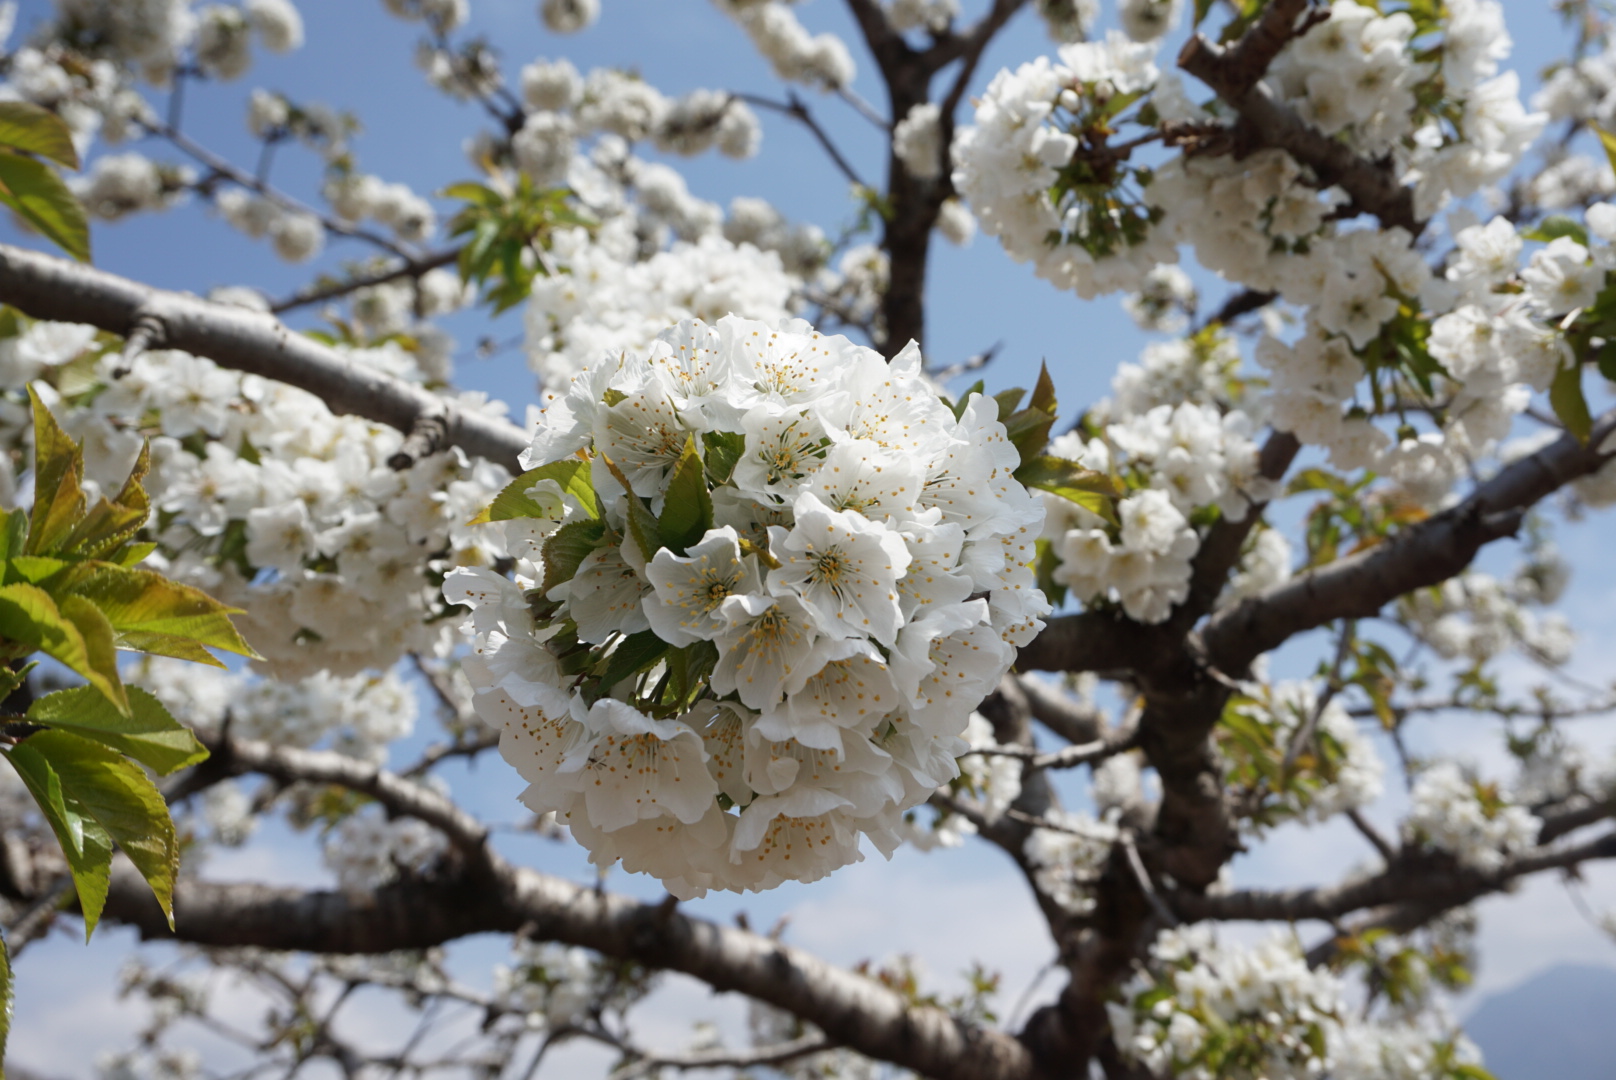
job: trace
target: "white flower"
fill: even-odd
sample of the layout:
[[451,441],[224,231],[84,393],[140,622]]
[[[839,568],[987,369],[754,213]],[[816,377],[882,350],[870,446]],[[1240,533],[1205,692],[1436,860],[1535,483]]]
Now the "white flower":
[[813,615],[821,632],[836,639],[866,635],[891,646],[903,619],[896,586],[908,569],[911,557],[901,535],[888,526],[871,521],[855,511],[834,511],[810,491],[803,491],[792,506],[796,525],[789,531],[779,527],[770,528],[770,554],[782,565],[770,574],[769,589],[775,595],[797,594]]
[[708,531],[700,542],[689,549],[686,556],[678,556],[666,548],[656,553],[646,570],[646,576],[656,590],[655,596],[647,596],[643,602],[650,627],[663,640],[680,647],[700,640],[711,640],[729,626],[719,613],[723,602],[731,596],[746,595],[760,596],[762,590],[755,559],[742,554],[735,529],[726,526]]
[[588,819],[594,826],[609,832],[640,820],[670,815],[687,824],[695,824],[705,817],[719,790],[706,767],[702,740],[695,730],[679,720],[656,720],[613,698],[597,700],[581,720],[589,736],[569,752],[559,771],[563,775],[578,773]]
[[716,638],[721,655],[712,675],[712,689],[718,694],[737,693],[745,705],[758,710],[772,707],[818,672],[835,650],[835,640],[819,634],[817,617],[794,595],[787,594],[769,598],[747,595],[730,596],[719,610],[730,627]]

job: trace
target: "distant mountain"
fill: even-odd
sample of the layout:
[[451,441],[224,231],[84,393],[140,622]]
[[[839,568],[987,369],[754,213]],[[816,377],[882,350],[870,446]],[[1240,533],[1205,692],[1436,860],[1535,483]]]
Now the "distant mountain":
[[1465,1030],[1485,1055],[1485,1066],[1500,1080],[1616,1080],[1616,968],[1564,964],[1557,965],[1508,990],[1492,994],[1467,1018]]

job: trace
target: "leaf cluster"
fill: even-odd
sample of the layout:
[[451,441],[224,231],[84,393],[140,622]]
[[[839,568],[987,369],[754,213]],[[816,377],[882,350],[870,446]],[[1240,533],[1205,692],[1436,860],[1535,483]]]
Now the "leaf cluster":
[[540,188],[523,174],[512,187],[466,182],[451,185],[440,193],[443,197],[463,200],[466,204],[449,220],[449,235],[467,238],[458,258],[458,268],[463,281],[485,287],[483,299],[498,314],[527,300],[536,276],[551,274],[546,253],[556,228],[594,224],[572,207],[568,188]]
[[83,208],[51,163],[76,170],[81,166],[68,126],[57,115],[37,105],[21,101],[0,102],[0,203],[10,208],[26,222],[74,258],[88,263],[91,253],[88,219]]

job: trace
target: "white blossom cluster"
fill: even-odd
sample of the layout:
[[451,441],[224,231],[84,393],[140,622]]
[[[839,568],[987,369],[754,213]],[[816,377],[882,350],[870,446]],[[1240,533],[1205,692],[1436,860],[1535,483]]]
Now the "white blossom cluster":
[[246,0],[241,5],[210,3],[193,8],[192,0],[56,0],[60,29],[79,30],[78,40],[96,42],[109,60],[126,67],[154,85],[166,85],[189,50],[204,75],[226,81],[240,77],[252,65],[252,41],[271,52],[282,53],[299,48],[303,41],[303,22],[292,0]]
[[[1198,1080],[1302,1080],[1323,1074],[1329,1065],[1319,1050],[1344,1009],[1339,981],[1329,971],[1311,969],[1291,936],[1276,935],[1252,948],[1220,944],[1209,926],[1163,930],[1150,949],[1153,971],[1142,967],[1122,988],[1123,1002],[1106,1005],[1116,1043],[1122,1053],[1157,1073]],[[1216,1048],[1221,1057],[1207,1062],[1208,1048]]]
[[[962,798],[989,824],[997,822],[1020,794],[1022,762],[1015,757],[999,754],[966,753],[958,758],[959,776],[951,783],[956,798]],[[922,815],[922,807],[905,814],[904,838],[924,851],[962,846],[966,837],[976,834],[977,828],[973,820],[958,813],[935,811],[929,824],[922,825],[913,820]],[[962,737],[973,751],[997,746],[993,725],[979,713],[972,712]]]
[[68,178],[69,187],[80,200],[88,213],[103,220],[114,221],[136,213],[166,210],[183,202],[196,179],[196,172],[188,167],[161,165],[138,153],[131,152],[98,157],[84,175]]
[[1499,869],[1509,856],[1534,846],[1541,822],[1525,807],[1510,804],[1494,788],[1484,787],[1465,775],[1453,762],[1438,762],[1419,773],[1411,793],[1412,806],[1404,826],[1412,835],[1433,847],[1451,854],[1463,864],[1484,872]]
[[1103,292],[1140,290],[1154,266],[1176,261],[1175,247],[1165,234],[1130,218],[1126,223],[1115,220],[1115,208],[1094,206],[1063,184],[1063,173],[1072,163],[1087,116],[1113,96],[1150,90],[1159,80],[1150,49],[1112,31],[1104,41],[1063,45],[1058,64],[1045,57],[997,74],[978,103],[974,125],[960,128],[953,142],[954,183],[974,211],[985,232],[998,238],[1013,260],[1033,263],[1036,273],[1059,288],[1089,299]]
[[1198,1080],[1305,1080],[1326,1075],[1333,1080],[1448,1080],[1473,1075],[1481,1057],[1471,1042],[1438,1019],[1353,1017],[1341,978],[1325,968],[1310,968],[1293,935],[1277,934],[1250,948],[1218,941],[1211,927],[1202,925],[1162,931],[1152,946],[1150,966],[1141,968],[1123,988],[1124,1001],[1106,1005],[1117,1045],[1126,1056],[1159,1074]]
[[578,1020],[605,992],[598,958],[584,949],[518,937],[513,939],[513,962],[496,965],[493,971],[493,996],[503,1010],[522,1015],[528,1027],[537,1030],[553,1030]]
[[1259,723],[1271,732],[1274,750],[1284,757],[1302,728],[1312,725],[1310,744],[1302,748],[1310,764],[1296,766],[1298,774],[1305,770],[1307,778],[1293,777],[1285,788],[1271,793],[1265,812],[1309,823],[1321,822],[1346,811],[1366,806],[1378,799],[1383,790],[1384,764],[1370,740],[1364,736],[1337,697],[1321,704],[1315,683],[1307,681],[1287,681],[1250,687],[1231,707],[1235,713]]
[[1107,426],[1104,441],[1070,433],[1051,443],[1051,452],[1104,473],[1118,466],[1134,473],[1142,486],[1119,500],[1115,524],[1067,500],[1045,496],[1051,508],[1043,532],[1059,562],[1053,579],[1084,601],[1115,600],[1135,620],[1161,623],[1188,594],[1193,559],[1201,540],[1189,517],[1199,508],[1215,507],[1230,520],[1243,520],[1251,502],[1266,499],[1272,485],[1259,476],[1249,416],[1237,410],[1221,415],[1213,405],[1162,405]]
[[244,672],[230,672],[162,658],[144,658],[133,673],[134,681],[154,693],[179,721],[205,732],[219,732],[228,714],[230,732],[238,737],[296,748],[326,748],[377,765],[384,763],[389,743],[412,734],[418,715],[418,701],[412,688],[395,670],[342,677],[321,672],[298,680],[259,678]]
[[709,234],[692,243],[681,242],[641,260],[628,216],[623,216],[590,234],[581,228],[561,231],[555,237],[551,255],[567,272],[537,279],[525,312],[529,364],[547,387],[563,387],[595,357],[643,350],[669,325],[691,317],[713,322],[732,311],[773,323],[789,316],[797,279],[785,271],[777,254],[760,250],[749,242],[733,243],[722,236]]
[[365,893],[395,881],[402,875],[424,873],[447,851],[447,842],[444,835],[418,819],[403,817],[389,819],[373,808],[366,808],[342,818],[326,834],[322,844],[322,860],[336,877],[339,889],[350,892]]
[[1399,602],[1402,614],[1423,639],[1444,659],[1461,659],[1476,664],[1486,663],[1512,647],[1519,647],[1530,655],[1552,665],[1563,665],[1571,658],[1576,638],[1568,620],[1560,613],[1537,614],[1529,606],[1555,602],[1564,586],[1564,565],[1550,563],[1550,574],[1557,565],[1560,573],[1548,579],[1530,572],[1541,564],[1530,564],[1523,573],[1507,581],[1479,571],[1468,571],[1431,588],[1407,595]]
[[[83,441],[87,479],[101,490],[115,490],[127,475],[144,440],[150,439],[154,469],[146,484],[159,515],[152,526],[162,549],[151,558],[167,573],[246,611],[238,623],[269,671],[290,678],[324,670],[345,674],[389,666],[408,650],[433,654],[451,646],[453,629],[427,620],[441,607],[437,584],[449,565],[490,562],[504,554],[496,539],[465,524],[510,479],[502,468],[450,450],[398,473],[385,464],[403,440],[397,431],[350,416],[336,416],[311,394],[173,351],[148,350],[119,378],[120,354],[102,352],[94,328],[37,323],[0,344],[0,390],[15,392],[42,376],[59,382],[71,364],[79,386],[72,397],[62,397],[45,382],[35,382],[70,435]],[[422,375],[410,355],[392,346],[348,352],[353,360],[417,382]],[[20,446],[30,431],[26,409],[8,403],[0,418],[5,444]],[[461,397],[461,408],[485,408],[478,398]]]
[[850,86],[856,75],[855,63],[845,43],[832,33],[810,34],[787,4],[778,0],[714,0],[715,5],[736,21],[745,31],[756,49],[769,62],[778,78],[823,90],[834,90]]
[[[645,355],[609,355],[588,366],[544,413],[525,464],[548,472],[525,492],[537,512],[507,524],[518,583],[477,568],[450,574],[445,596],[471,606],[476,655],[465,662],[482,716],[503,729],[502,752],[530,782],[525,804],[563,819],[599,863],[652,873],[680,897],[817,879],[860,856],[861,833],[890,854],[904,813],[955,777],[972,708],[990,691],[1049,610],[1029,567],[1044,508],[1011,477],[1019,461],[990,399],[973,394],[956,417],[924,380],[914,346],[887,364],[878,353],[796,323],[779,327],[728,316],[713,326],[691,319],[662,334]],[[678,520],[687,540],[649,532]]]
[[1023,846],[1023,853],[1033,868],[1033,879],[1039,891],[1071,914],[1086,914],[1094,909],[1094,888],[1115,844],[1121,836],[1114,811],[1099,819],[1080,812],[1049,810],[1043,816],[1049,827],[1038,827],[1031,830]]

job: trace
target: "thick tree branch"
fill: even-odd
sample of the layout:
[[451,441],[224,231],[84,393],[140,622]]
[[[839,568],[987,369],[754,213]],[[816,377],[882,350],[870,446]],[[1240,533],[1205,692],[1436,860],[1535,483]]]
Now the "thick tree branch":
[[[1278,0],[1238,42],[1223,48],[1198,34],[1191,37],[1178,57],[1178,66],[1207,84],[1240,115],[1236,131],[1237,146],[1280,148],[1313,171],[1322,186],[1339,185],[1361,210],[1375,215],[1385,227],[1399,226],[1417,235],[1422,225],[1415,217],[1412,190],[1400,185],[1390,165],[1364,160],[1341,142],[1324,135],[1275,98],[1260,80],[1273,56],[1298,32],[1297,21],[1309,0]],[[1305,20],[1299,31],[1303,33],[1312,20]]]
[[262,314],[205,301],[190,295],[155,289],[101,270],[0,243],[0,300],[35,318],[88,324],[124,336],[143,318],[162,325],[162,346],[209,358],[224,367],[261,376],[303,389],[323,399],[333,412],[360,416],[409,433],[424,416],[442,415],[450,444],[519,472],[518,455],[528,446],[528,438],[514,425],[460,409],[442,397],[358,363]]
[[1539,849],[1508,861],[1496,871],[1485,872],[1458,864],[1449,857],[1434,858],[1427,854],[1369,876],[1331,886],[1280,890],[1244,890],[1218,895],[1177,892],[1173,898],[1174,907],[1187,919],[1300,921],[1308,919],[1334,921],[1356,911],[1395,904],[1421,903],[1452,907],[1502,889],[1516,879],[1548,870],[1571,868],[1588,861],[1616,858],[1616,833],[1610,833],[1582,844],[1556,849]]
[[136,927],[143,937],[222,947],[246,946],[321,953],[377,953],[428,947],[475,933],[523,931],[529,938],[583,946],[610,957],[689,974],[722,991],[739,992],[781,1008],[815,1025],[835,1044],[944,1080],[1030,1080],[1037,1075],[1030,1052],[1010,1036],[960,1023],[938,1008],[914,1007],[874,981],[830,965],[809,954],[769,938],[679,914],[672,903],[648,904],[496,862],[491,876],[463,875],[443,880],[404,881],[361,894],[182,880],[174,893],[177,934],[172,934],[142,878],[126,863],[115,867],[104,917]]
[[1153,650],[1161,648],[1160,635],[1120,615],[1107,612],[1085,612],[1053,618],[1036,638],[1020,650],[1016,666],[1019,671],[1125,671],[1134,669],[1147,659]]
[[1616,409],[1600,416],[1586,445],[1568,434],[1538,452],[1509,465],[1456,506],[1410,528],[1382,544],[1307,572],[1211,617],[1200,635],[1208,661],[1224,673],[1239,674],[1258,656],[1300,633],[1342,617],[1372,617],[1386,604],[1415,589],[1437,584],[1464,570],[1485,543],[1514,533],[1524,510],[1567,483],[1600,467],[1609,458],[1599,448],[1616,429]]

